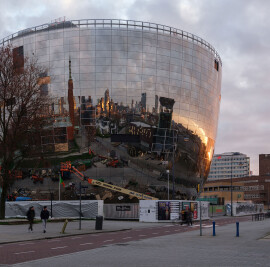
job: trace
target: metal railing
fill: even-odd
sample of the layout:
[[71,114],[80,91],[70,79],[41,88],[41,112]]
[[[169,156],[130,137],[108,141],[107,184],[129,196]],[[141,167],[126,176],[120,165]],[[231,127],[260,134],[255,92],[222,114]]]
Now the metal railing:
[[80,20],[74,20],[58,22],[49,23],[33,27],[28,28],[24,30],[14,33],[0,40],[0,44],[5,45],[3,44],[10,42],[13,38],[21,37],[41,31],[49,30],[53,30],[67,28],[72,28],[76,27],[83,28],[103,29],[107,28],[112,29],[123,29],[123,28],[136,30],[137,29],[153,32],[172,35],[173,37],[177,37],[182,39],[191,41],[196,44],[198,44],[211,52],[221,65],[223,64],[219,55],[212,45],[207,42],[201,38],[195,35],[185,31],[171,27],[154,23],[146,22],[131,20],[107,19],[82,19]]

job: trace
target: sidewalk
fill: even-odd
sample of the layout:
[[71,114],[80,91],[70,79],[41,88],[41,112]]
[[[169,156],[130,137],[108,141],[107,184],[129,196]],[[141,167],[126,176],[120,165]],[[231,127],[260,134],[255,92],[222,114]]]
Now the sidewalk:
[[88,234],[103,232],[122,231],[137,228],[151,227],[155,227],[160,226],[160,224],[152,223],[141,223],[137,221],[113,221],[103,220],[103,230],[95,230],[95,220],[81,220],[81,230],[79,230],[79,220],[75,221],[68,222],[65,232],[65,234],[61,234],[62,228],[65,222],[47,222],[47,231],[44,235],[42,227],[42,223],[38,223],[33,225],[33,233],[28,233],[28,224],[8,225],[0,225],[0,244],[16,242],[55,238],[64,237],[73,235]]
[[[128,230],[133,229],[155,227],[159,227],[165,224],[167,225],[171,224],[173,225],[176,223],[144,223],[136,221],[124,221],[104,220],[102,230],[95,230],[96,220],[81,220],[81,230],[79,230],[79,220],[73,221],[68,222],[64,235],[61,233],[64,223],[65,222],[47,222],[47,232],[43,234],[42,223],[38,223],[33,225],[34,233],[28,233],[28,224],[6,225],[0,225],[0,244],[34,240],[43,239],[59,238],[73,235],[92,234],[102,232],[111,232]],[[254,226],[254,231],[258,225],[270,225],[270,220],[266,218],[266,220],[259,222],[255,222],[249,221],[248,224]],[[212,226],[203,229],[203,233],[211,237],[212,230]],[[270,226],[269,227],[269,231],[264,233],[265,234],[260,237],[270,241]],[[215,218],[216,224],[219,225],[219,222],[219,221],[226,220],[226,216],[222,218]],[[240,236],[242,231],[242,226],[245,225],[240,222]],[[235,228],[235,223],[230,223],[230,228]],[[216,228],[217,236],[219,233],[219,227],[218,225]],[[200,225],[198,221],[193,223],[196,225]]]
[[203,234],[201,237],[198,228],[194,228],[194,231],[188,231],[169,235],[157,236],[135,241],[132,241],[119,244],[111,244],[95,249],[82,251],[61,256],[50,257],[46,258],[13,265],[19,267],[33,267],[37,266],[41,267],[54,266],[62,267],[85,266],[93,266],[116,267],[120,266],[141,267],[155,267],[198,266],[202,267],[217,266],[241,266],[245,267],[250,266],[269,266],[270,259],[269,250],[269,245],[270,237],[264,237],[270,233],[270,219],[262,221],[250,221],[240,222],[240,236],[236,238],[236,228],[235,223],[216,227],[216,237],[212,236],[212,228],[203,228]]

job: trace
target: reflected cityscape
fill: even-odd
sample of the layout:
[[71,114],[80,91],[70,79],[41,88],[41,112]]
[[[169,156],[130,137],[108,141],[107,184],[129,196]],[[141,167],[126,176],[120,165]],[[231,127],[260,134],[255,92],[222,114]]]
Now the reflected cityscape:
[[91,149],[98,155],[105,156],[113,151],[113,156],[123,159],[143,170],[142,176],[152,175],[158,179],[169,177],[173,183],[173,194],[178,191],[180,198],[194,199],[197,195],[198,185],[203,185],[207,178],[214,150],[221,95],[222,62],[213,47],[199,37],[185,35],[183,31],[172,28],[169,30],[161,25],[122,20],[109,23],[104,20],[89,20],[85,21],[73,21],[44,25],[22,31],[8,40],[14,48],[22,51],[21,55],[36,58],[40,64],[48,69],[42,78],[42,92],[53,97],[53,103],[47,110],[51,122],[44,128],[39,139],[40,149],[45,155],[49,153],[70,153],[76,148],[81,152]]

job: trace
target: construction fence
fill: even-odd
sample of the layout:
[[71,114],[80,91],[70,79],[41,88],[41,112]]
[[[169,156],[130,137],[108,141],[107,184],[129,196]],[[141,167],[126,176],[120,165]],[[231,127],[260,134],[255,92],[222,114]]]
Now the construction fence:
[[[28,210],[32,205],[35,210],[35,217],[40,219],[40,213],[43,207],[47,206],[49,213],[53,215],[53,218],[76,218],[80,217],[80,205],[79,201],[24,201],[16,202],[6,202],[6,218],[14,218],[12,217],[21,218],[25,218]],[[81,203],[82,217],[90,219],[94,219],[98,216],[103,216],[103,200],[82,200]]]

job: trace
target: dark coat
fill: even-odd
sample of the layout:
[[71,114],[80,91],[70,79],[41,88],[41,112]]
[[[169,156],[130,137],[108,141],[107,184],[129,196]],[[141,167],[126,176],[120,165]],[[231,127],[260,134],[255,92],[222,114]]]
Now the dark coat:
[[43,210],[45,209],[42,210],[40,215],[41,219],[46,219],[47,221],[49,217],[49,213],[48,210]]
[[30,209],[29,209],[27,213],[27,218],[29,221],[33,221],[35,217],[35,211]]
[[192,213],[193,212],[189,211],[187,213],[187,221],[191,222],[192,220]]

